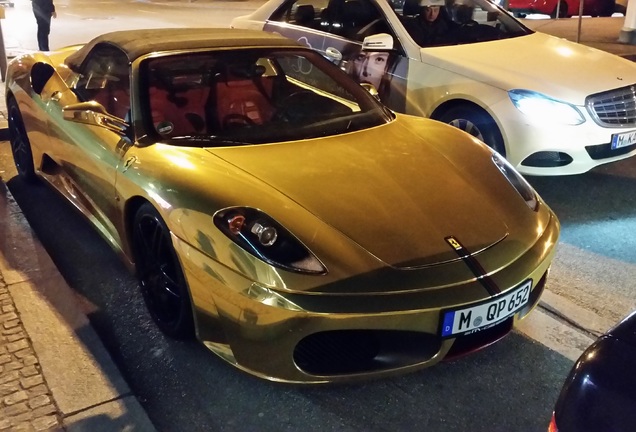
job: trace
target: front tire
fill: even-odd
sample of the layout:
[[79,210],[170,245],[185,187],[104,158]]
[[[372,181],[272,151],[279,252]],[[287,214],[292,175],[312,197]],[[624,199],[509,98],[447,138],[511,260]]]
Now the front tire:
[[162,332],[175,339],[191,339],[194,334],[194,328],[192,310],[188,289],[183,272],[172,243],[169,229],[155,208],[150,203],[144,203],[135,214],[133,225],[133,244],[137,276],[140,284],[142,294],[147,307],[153,319]]
[[17,101],[12,97],[8,101],[8,124],[12,154],[19,177],[28,183],[34,183],[37,179],[34,167],[32,149],[21,114]]
[[447,123],[462,130],[479,139],[505,157],[506,153],[505,147],[501,133],[494,120],[489,114],[479,107],[472,107],[460,105],[451,108],[440,115],[437,119],[442,122]]

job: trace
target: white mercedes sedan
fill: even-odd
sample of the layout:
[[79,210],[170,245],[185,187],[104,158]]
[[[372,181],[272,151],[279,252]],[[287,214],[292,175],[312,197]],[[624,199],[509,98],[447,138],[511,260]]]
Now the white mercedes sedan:
[[[390,108],[399,112],[428,117],[454,125],[477,137],[506,157],[521,173],[529,175],[565,175],[582,173],[602,164],[636,155],[636,64],[611,54],[528,29],[510,14],[487,0],[358,0],[271,0],[249,15],[238,17],[232,22],[231,27],[258,29],[278,33],[299,41],[319,51],[370,89],[377,90],[379,98]],[[433,26],[425,20],[433,15],[437,17]]]

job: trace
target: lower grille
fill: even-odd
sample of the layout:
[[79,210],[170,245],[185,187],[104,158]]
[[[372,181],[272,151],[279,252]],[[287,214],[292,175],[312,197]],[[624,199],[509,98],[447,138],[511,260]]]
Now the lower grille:
[[543,151],[532,154],[522,161],[522,165],[526,166],[541,167],[558,167],[567,165],[573,161],[572,157],[567,154],[562,152],[550,151]]
[[417,332],[382,330],[340,330],[316,333],[308,336],[299,342],[294,351],[294,361],[301,370],[313,375],[335,375],[359,373],[393,369],[426,361],[433,357],[441,347],[441,340],[435,335]]
[[449,360],[466,355],[484,348],[496,342],[504,337],[512,330],[513,324],[513,316],[504,321],[488,329],[471,334],[458,336],[444,360]]
[[603,159],[622,155],[626,154],[636,149],[636,144],[624,147],[617,149],[611,149],[611,144],[610,143],[606,144],[602,144],[598,145],[586,146],[585,148],[590,157],[595,160]]

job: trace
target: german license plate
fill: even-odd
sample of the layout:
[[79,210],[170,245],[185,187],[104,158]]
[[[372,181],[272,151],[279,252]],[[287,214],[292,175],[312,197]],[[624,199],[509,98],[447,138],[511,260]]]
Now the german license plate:
[[527,304],[533,281],[529,279],[509,292],[479,304],[456,310],[451,310],[443,312],[441,335],[443,337],[451,337],[476,330],[482,330],[488,328],[513,315]]
[[621,148],[629,146],[636,143],[636,131],[629,131],[631,132],[626,132],[612,135],[611,146],[612,150]]

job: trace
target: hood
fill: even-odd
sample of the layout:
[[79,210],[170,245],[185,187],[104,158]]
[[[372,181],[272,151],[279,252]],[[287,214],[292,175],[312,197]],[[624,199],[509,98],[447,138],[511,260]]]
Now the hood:
[[483,175],[501,176],[490,160],[490,151],[453,127],[434,122],[400,116],[396,121],[378,128],[332,137],[289,143],[210,149],[211,153],[238,167],[283,194],[387,264],[399,268],[417,267],[459,259],[446,239],[453,236],[470,252],[477,253],[502,240],[509,232],[500,204],[491,199],[478,180],[469,177],[466,171],[455,166],[451,160],[463,156],[483,162]]
[[588,95],[636,83],[636,65],[632,62],[615,55],[556,37],[537,32],[529,35],[514,38],[471,44],[421,49],[422,61],[507,91],[513,89],[524,89],[536,91],[579,106],[584,105],[585,99]]

